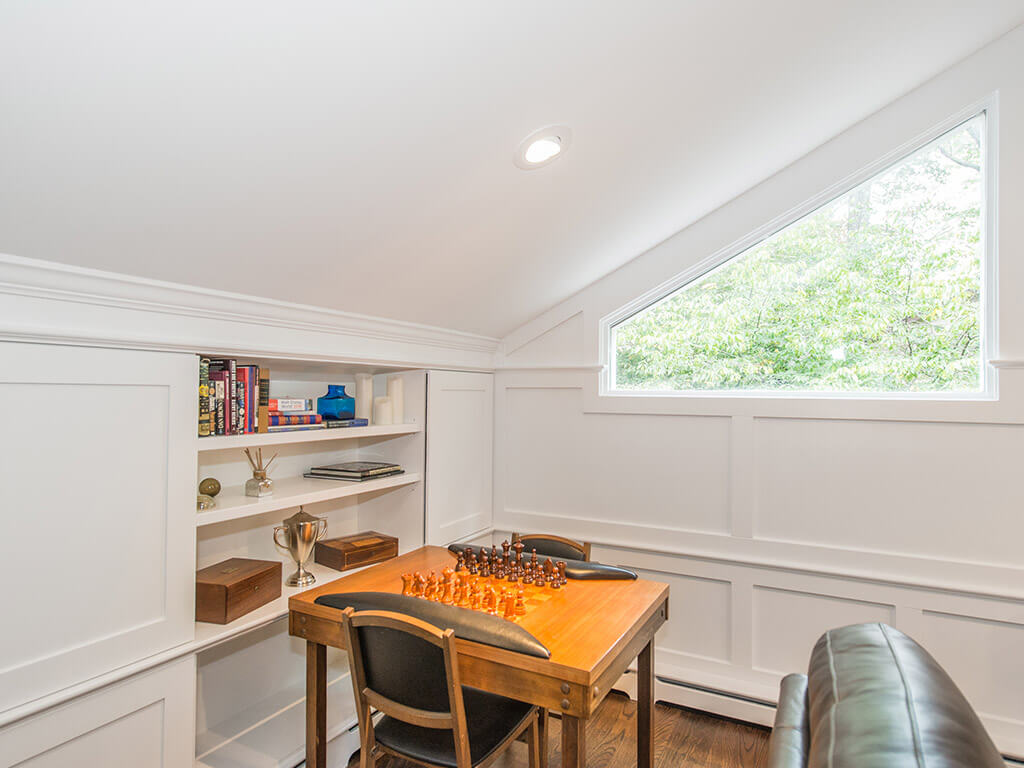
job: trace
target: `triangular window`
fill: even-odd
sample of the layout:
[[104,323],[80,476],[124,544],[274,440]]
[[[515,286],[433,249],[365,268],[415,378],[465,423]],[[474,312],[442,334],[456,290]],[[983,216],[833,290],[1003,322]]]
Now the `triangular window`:
[[985,113],[967,121],[830,202],[611,327],[612,390],[695,391],[742,391],[922,393],[977,392],[983,388],[983,271]]

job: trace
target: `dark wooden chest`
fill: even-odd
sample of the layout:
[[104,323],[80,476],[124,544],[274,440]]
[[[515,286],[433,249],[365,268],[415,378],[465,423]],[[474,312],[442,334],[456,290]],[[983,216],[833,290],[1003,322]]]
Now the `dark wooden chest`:
[[398,556],[398,539],[394,537],[372,531],[365,531],[357,534],[321,541],[316,544],[314,558],[316,563],[341,571],[376,563]]
[[196,621],[226,624],[279,597],[282,592],[282,564],[278,561],[270,561],[241,558],[231,558],[198,571],[196,575]]

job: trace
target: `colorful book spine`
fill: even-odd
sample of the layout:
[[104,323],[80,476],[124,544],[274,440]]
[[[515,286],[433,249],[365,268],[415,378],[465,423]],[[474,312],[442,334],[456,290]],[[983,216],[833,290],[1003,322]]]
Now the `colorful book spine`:
[[259,368],[258,379],[260,389],[258,407],[258,433],[266,433],[269,428],[269,412],[270,370],[267,368]]
[[233,359],[228,360],[230,380],[229,386],[230,398],[230,430],[227,434],[237,434],[239,421],[238,404],[238,391],[236,361]]
[[283,413],[293,412],[315,411],[315,406],[314,401],[310,399],[292,398],[270,398],[268,404],[270,411],[275,411]]
[[198,435],[202,437],[210,436],[209,386],[209,358],[200,358],[199,365],[198,408]]
[[257,366],[247,366],[248,372],[248,382],[247,393],[249,404],[248,413],[248,433],[255,433],[257,429],[257,419],[256,414],[258,402],[257,393],[257,386],[258,370]]
[[211,374],[211,385],[214,387],[216,407],[215,414],[215,435],[226,435],[227,421],[227,410],[225,397],[229,380],[229,374],[225,371],[219,371]]
[[298,425],[313,424],[320,424],[323,418],[319,415],[268,415],[268,426]]
[[249,414],[251,406],[248,398],[249,366],[238,366],[237,372],[239,383],[239,390],[240,412],[239,416],[240,422],[240,432],[244,434],[249,433]]

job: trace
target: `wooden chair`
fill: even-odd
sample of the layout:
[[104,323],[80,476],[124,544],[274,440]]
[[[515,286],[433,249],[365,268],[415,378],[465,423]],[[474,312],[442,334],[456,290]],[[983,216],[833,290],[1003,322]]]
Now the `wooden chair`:
[[[342,627],[346,641],[361,738],[360,768],[373,768],[378,750],[428,766],[444,768],[481,768],[490,764],[516,739],[526,736],[530,768],[546,768],[546,743],[541,743],[546,730],[546,713],[531,705],[461,685],[454,630],[443,630],[413,617],[386,611],[355,611],[350,607],[342,613]],[[375,725],[371,717],[371,707],[384,715]]]
[[514,532],[512,544],[521,540],[525,547],[525,553],[535,548],[539,556],[544,556],[556,559],[570,559],[584,561],[589,561],[591,553],[591,544],[577,541],[556,535],[535,533],[521,535]]

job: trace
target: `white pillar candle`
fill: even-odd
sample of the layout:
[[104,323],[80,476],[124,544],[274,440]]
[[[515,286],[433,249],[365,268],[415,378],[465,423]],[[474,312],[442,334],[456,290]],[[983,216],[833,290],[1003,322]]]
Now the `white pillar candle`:
[[391,403],[393,424],[404,424],[404,380],[400,375],[392,376],[387,379],[387,395]]
[[373,424],[378,425],[388,425],[393,424],[391,400],[387,397],[383,396],[374,398],[373,417]]
[[356,384],[355,407],[355,417],[366,419],[370,422],[373,416],[374,397],[373,394],[373,378],[372,374],[366,373],[359,373],[355,375]]

